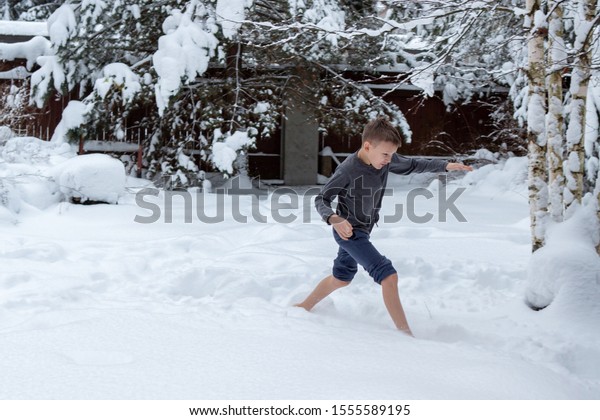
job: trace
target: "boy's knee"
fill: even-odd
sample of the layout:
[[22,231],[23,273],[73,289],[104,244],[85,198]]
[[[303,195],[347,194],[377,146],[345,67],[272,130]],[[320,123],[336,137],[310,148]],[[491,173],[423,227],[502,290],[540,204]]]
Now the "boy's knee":
[[386,277],[381,281],[381,285],[384,286],[392,287],[397,286],[398,282],[398,277],[397,273],[393,274],[392,274]]
[[376,283],[382,284],[382,282],[392,276],[395,276],[397,282],[397,272],[393,266],[390,260],[385,257],[386,256],[381,256],[379,260],[374,264],[367,269],[369,273]]

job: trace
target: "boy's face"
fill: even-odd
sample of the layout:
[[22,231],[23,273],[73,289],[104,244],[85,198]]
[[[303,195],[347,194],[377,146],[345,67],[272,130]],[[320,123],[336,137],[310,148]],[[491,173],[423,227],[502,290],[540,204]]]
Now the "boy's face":
[[377,169],[380,169],[391,162],[392,156],[397,152],[398,146],[390,142],[382,141],[375,143],[371,143],[368,140],[364,142],[363,147],[365,151],[370,164]]

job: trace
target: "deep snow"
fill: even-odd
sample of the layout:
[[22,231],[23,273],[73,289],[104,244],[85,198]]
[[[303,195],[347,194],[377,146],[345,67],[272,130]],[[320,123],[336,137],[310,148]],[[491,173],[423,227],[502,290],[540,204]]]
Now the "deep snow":
[[[205,195],[205,214],[214,216],[218,200],[225,200],[225,221],[213,224],[201,223],[195,215],[191,223],[184,223],[184,200],[176,196],[172,224],[163,219],[148,225],[133,220],[151,212],[136,205],[135,194],[146,182],[131,178],[117,205],[76,205],[58,201],[57,193],[47,195],[43,206],[34,206],[30,196],[35,175],[51,191],[41,162],[37,161],[38,175],[30,173],[34,163],[3,158],[0,169],[5,180],[12,180],[13,196],[21,196],[18,214],[4,208],[0,220],[0,349],[0,398],[69,399],[598,399],[600,395],[600,348],[598,303],[577,294],[554,292],[562,303],[536,313],[525,304],[530,249],[525,160],[517,158],[480,169],[449,184],[447,196],[461,186],[467,189],[455,203],[468,222],[460,223],[449,213],[447,222],[438,221],[437,200],[417,199],[416,215],[430,211],[436,218],[427,224],[414,224],[405,216],[397,224],[382,223],[373,233],[373,242],[392,260],[399,273],[401,297],[417,340],[396,332],[382,302],[380,288],[361,270],[352,285],[327,298],[310,313],[291,306],[302,299],[329,270],[336,251],[329,227],[322,223],[310,205],[311,222],[275,223],[270,216],[270,196],[260,202],[260,212],[270,218],[268,223],[234,221],[230,208],[238,199],[242,214],[250,215],[251,196]],[[383,214],[392,214],[411,188],[427,186],[435,195],[441,188],[433,176],[391,177],[394,196],[385,198]],[[55,153],[41,154],[49,168],[64,154],[64,145]],[[164,207],[164,196],[145,198]],[[281,214],[303,214],[301,210],[281,210]],[[593,277],[596,265],[586,271]]]

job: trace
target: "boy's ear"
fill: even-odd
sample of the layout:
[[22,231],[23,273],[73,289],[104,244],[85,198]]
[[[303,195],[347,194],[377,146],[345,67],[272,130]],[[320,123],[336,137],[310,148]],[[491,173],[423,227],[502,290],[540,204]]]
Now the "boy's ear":
[[372,147],[371,143],[368,141],[364,141],[363,144],[363,148],[367,151]]

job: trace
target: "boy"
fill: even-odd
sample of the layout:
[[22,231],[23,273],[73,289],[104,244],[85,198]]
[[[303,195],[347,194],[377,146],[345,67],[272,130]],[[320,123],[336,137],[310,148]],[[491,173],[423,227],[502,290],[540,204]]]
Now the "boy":
[[[359,151],[349,156],[337,169],[315,200],[317,210],[325,222],[333,226],[333,236],[339,246],[338,254],[333,266],[332,274],[323,279],[303,302],[296,305],[309,311],[320,301],[334,291],[349,284],[357,271],[357,264],[362,265],[376,283],[381,284],[384,303],[396,327],[407,334],[413,336],[400,301],[398,290],[398,276],[389,259],[379,253],[370,241],[370,234],[379,217],[379,212],[389,172],[402,175],[418,172],[441,172],[453,170],[473,170],[470,166],[438,160],[421,159],[404,157],[396,154],[397,149],[401,146],[401,135],[386,118],[378,118],[366,124],[362,136],[362,145]],[[338,203],[335,213],[331,207],[332,201],[337,195]]]

